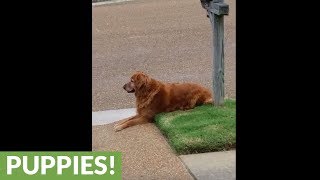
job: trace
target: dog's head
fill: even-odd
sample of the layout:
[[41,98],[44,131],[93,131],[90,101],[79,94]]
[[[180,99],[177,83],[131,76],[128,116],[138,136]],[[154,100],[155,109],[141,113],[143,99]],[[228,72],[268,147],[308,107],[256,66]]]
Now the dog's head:
[[133,93],[142,89],[143,88],[147,87],[151,79],[149,76],[144,73],[140,71],[137,71],[137,72],[133,74],[130,80],[131,81],[127,83],[122,87],[129,93]]

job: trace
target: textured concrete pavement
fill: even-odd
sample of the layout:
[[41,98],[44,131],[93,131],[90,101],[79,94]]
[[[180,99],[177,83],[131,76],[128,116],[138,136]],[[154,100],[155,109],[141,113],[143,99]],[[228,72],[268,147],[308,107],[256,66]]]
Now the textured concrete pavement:
[[[93,43],[92,66],[92,111],[100,111],[124,108],[133,108],[135,101],[134,95],[125,92],[122,87],[130,78],[133,72],[139,70],[144,71],[156,79],[168,82],[196,82],[212,89],[212,31],[210,23],[205,11],[201,6],[199,0],[136,0],[117,4],[103,5],[93,7],[92,20]],[[147,124],[134,126],[119,132],[114,132],[113,127],[114,123],[92,127],[93,145],[93,151],[120,151],[123,155],[122,161],[123,165],[123,179],[193,179],[181,161],[171,149],[165,139],[154,124]],[[225,86],[226,97],[235,98],[235,1],[226,0],[230,7],[230,15],[225,17]]]
[[185,164],[188,168],[190,172],[194,175],[197,180],[235,180],[236,178],[236,166],[235,162],[236,156],[235,157],[236,153],[235,149],[230,151],[218,152],[205,153],[186,155],[181,155],[180,157]]
[[[125,116],[130,116],[134,114],[135,109],[121,109],[117,110],[113,110],[94,112],[92,118],[94,124],[108,123],[107,125],[95,126],[93,128],[93,151],[119,151],[123,153],[123,179],[193,179],[188,173],[188,171],[198,180],[235,180],[235,150],[220,152],[203,153],[197,154],[183,155],[179,156],[183,163],[179,159],[170,148],[165,139],[153,123],[131,127],[119,132],[113,132],[113,126],[116,120],[117,121]],[[180,175],[176,176],[178,172]]]
[[[156,79],[168,82],[194,82],[199,83],[211,89],[212,87],[212,31],[209,19],[206,16],[206,11],[202,8],[199,0],[136,0],[117,4],[105,5],[93,7],[93,12],[92,17],[93,23],[92,28],[93,36],[92,73],[93,89],[92,93],[93,101],[92,111],[98,111],[123,108],[133,108],[135,102],[133,94],[128,94],[121,88],[130,78],[133,72],[139,70],[144,71]],[[230,7],[230,13],[225,18],[225,88],[226,97],[235,98],[235,0],[226,0]]]
[[181,161],[172,150],[156,126],[150,123],[148,124],[134,126],[118,132],[114,132],[113,127],[115,123],[110,124],[97,126],[93,126],[93,148],[92,146],[93,151],[118,151],[122,152],[122,175],[123,179],[134,180],[144,180],[157,179],[161,180],[165,179],[180,180],[189,180],[193,179]]

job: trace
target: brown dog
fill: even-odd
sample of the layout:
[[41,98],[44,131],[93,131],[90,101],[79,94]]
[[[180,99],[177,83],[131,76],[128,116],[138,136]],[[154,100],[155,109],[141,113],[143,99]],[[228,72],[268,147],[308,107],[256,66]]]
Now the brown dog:
[[169,112],[177,110],[186,110],[191,109],[198,105],[213,103],[212,100],[212,96],[209,90],[196,84],[190,83],[164,83],[156,80],[143,73],[138,71],[131,78],[130,82],[126,83],[123,87],[128,93],[135,93],[136,101],[137,115],[127,118],[123,122],[119,123],[114,126],[115,131],[119,131],[125,128],[139,124],[147,123],[153,121],[156,114],[163,112]]

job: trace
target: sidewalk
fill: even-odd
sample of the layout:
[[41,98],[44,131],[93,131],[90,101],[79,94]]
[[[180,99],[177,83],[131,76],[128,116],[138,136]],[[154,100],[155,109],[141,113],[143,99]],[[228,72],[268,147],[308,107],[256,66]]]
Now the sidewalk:
[[235,180],[236,178],[235,156],[237,151],[233,150],[231,151],[217,152],[203,153],[197,154],[183,155],[179,156],[192,174],[196,179],[201,180]]
[[[93,143],[92,147],[93,151],[118,151],[122,152],[122,175],[123,179],[163,179],[186,180],[195,178],[199,180],[214,179],[232,180],[235,179],[235,151],[218,152],[187,155],[178,156],[174,153],[164,137],[156,126],[152,123],[134,126],[118,132],[113,131],[113,126],[118,120],[135,114],[135,108],[128,109],[112,110],[92,113],[92,123],[93,121],[92,133]],[[96,126],[94,124],[100,124]]]
[[[138,180],[151,179],[162,179],[189,180],[193,179],[178,156],[176,156],[156,126],[152,123],[134,126],[118,132],[113,131],[113,127],[116,122],[111,122],[113,123],[103,125],[93,126],[92,131],[93,144],[92,147],[93,151],[118,151],[122,152],[122,179]],[[109,122],[119,119],[116,118],[117,114],[108,114],[116,119],[113,120],[109,119]],[[119,114],[124,114],[128,110],[124,110],[124,112]],[[100,116],[104,113],[100,111]],[[93,123],[98,121],[93,119]],[[105,112],[104,116],[108,116]]]

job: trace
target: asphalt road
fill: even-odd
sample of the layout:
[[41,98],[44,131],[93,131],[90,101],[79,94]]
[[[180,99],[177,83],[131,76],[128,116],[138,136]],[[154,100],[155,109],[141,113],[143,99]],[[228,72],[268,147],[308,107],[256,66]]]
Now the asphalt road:
[[[202,8],[199,0],[136,0],[117,4],[97,6],[93,7],[93,11],[92,18],[93,22],[92,29],[93,34],[92,75],[93,86],[92,97],[93,104],[92,111],[101,111],[111,109],[126,108],[130,108],[134,107],[135,103],[134,95],[125,92],[122,87],[129,79],[133,72],[138,70],[146,72],[156,79],[168,82],[196,82],[212,89],[212,52],[212,31],[210,22],[206,15],[206,11]],[[235,1],[226,0],[230,7],[230,13],[225,18],[225,88],[226,97],[235,98]]]

